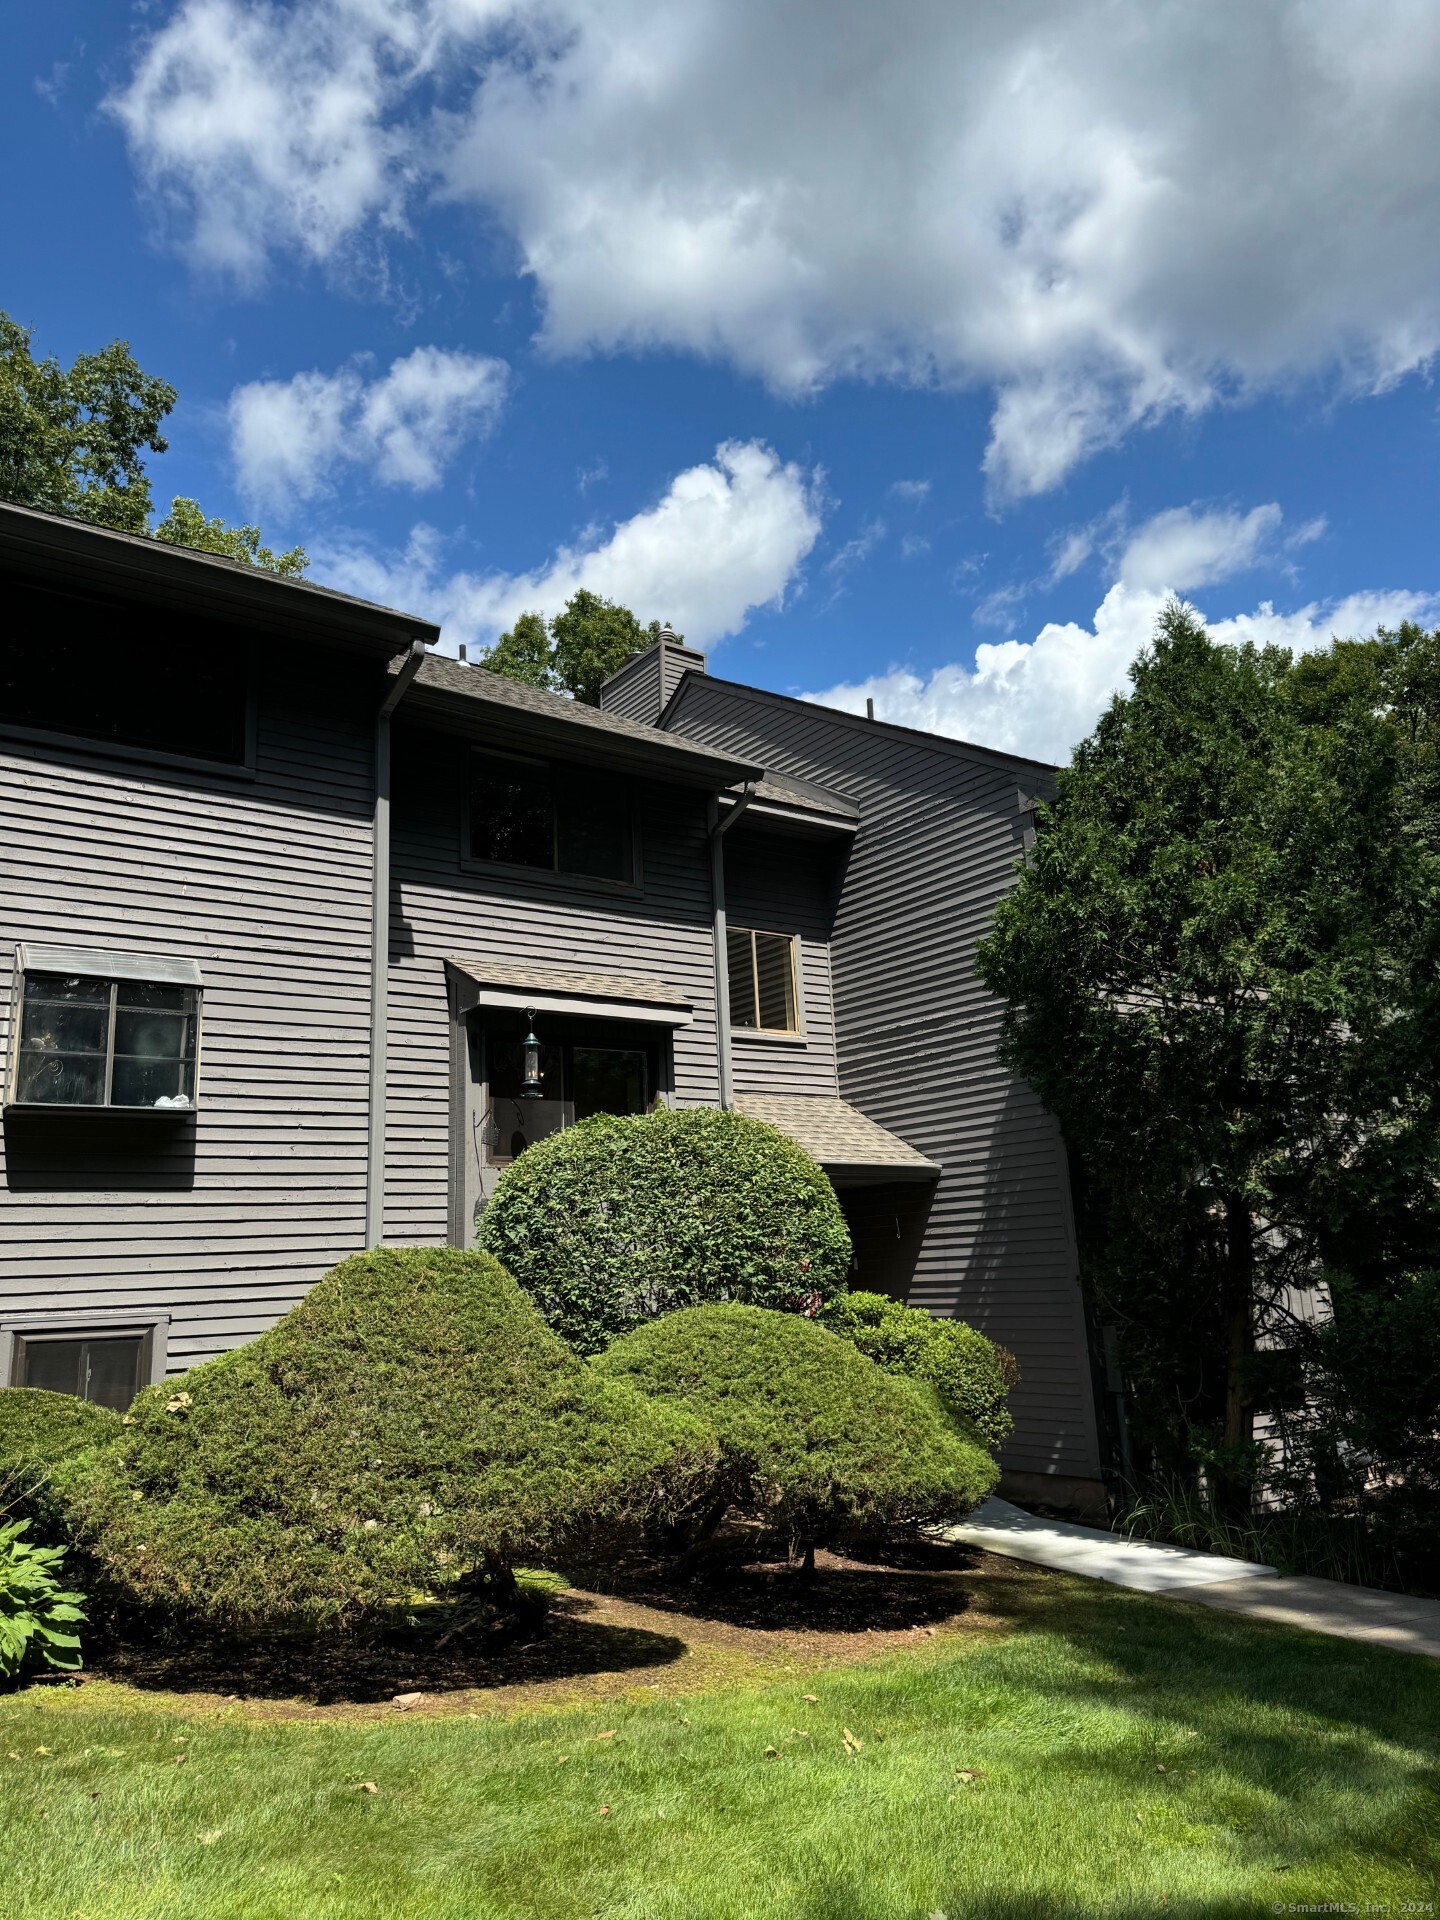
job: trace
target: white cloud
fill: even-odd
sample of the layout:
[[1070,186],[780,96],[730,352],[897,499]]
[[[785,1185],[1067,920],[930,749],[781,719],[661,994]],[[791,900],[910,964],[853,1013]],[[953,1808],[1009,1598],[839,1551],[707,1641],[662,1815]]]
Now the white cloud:
[[[1162,512],[1144,524],[1120,547],[1114,542],[1114,513],[1067,537],[1051,564],[1052,581],[1074,571],[1108,534],[1120,571],[1088,625],[1048,622],[1033,639],[978,644],[973,666],[943,665],[924,678],[904,666],[805,697],[858,714],[871,699],[880,718],[1046,761],[1065,761],[1075,743],[1091,730],[1111,695],[1126,688],[1129,666],[1153,636],[1157,616],[1169,597],[1247,570],[1278,540],[1284,518],[1278,505],[1270,503],[1245,513],[1189,507]],[[1325,646],[1332,636],[1358,636],[1407,620],[1440,621],[1440,594],[1383,589],[1315,602],[1281,613],[1266,599],[1252,612],[1207,622],[1211,637],[1228,644],[1278,645],[1299,651]],[[973,617],[982,624],[1005,625],[1024,599],[1024,589],[999,589],[980,602]],[[1283,541],[1286,549],[1319,537],[1325,522],[1310,520]]]
[[309,499],[326,491],[338,470],[348,466],[363,466],[378,483],[421,491],[435,487],[464,442],[490,431],[503,404],[510,374],[504,361],[459,351],[423,347],[394,362],[384,375],[367,379],[363,360],[332,373],[302,372],[285,381],[267,380],[242,385],[232,392],[228,407],[232,456],[242,490],[254,499]]
[[989,387],[996,397],[986,468],[998,496],[1036,493],[1135,426],[1321,375],[1343,391],[1378,391],[1440,350],[1440,254],[1433,244],[1440,173],[1432,110],[1440,73],[1440,11],[1426,0],[1213,0],[1206,6],[1155,6],[1151,0],[1035,0],[1021,8],[914,0],[904,28],[867,0],[423,0],[176,0],[113,104],[143,178],[198,262],[254,278],[275,250],[333,264],[399,230],[436,195],[477,207],[508,236],[543,305],[543,342],[556,354],[665,346],[723,358],[794,394],[843,377]]
[[910,505],[918,505],[924,502],[930,493],[932,484],[929,479],[900,479],[892,483],[889,490],[892,495]]
[[1184,591],[1225,580],[1258,564],[1278,533],[1284,517],[1278,504],[1272,502],[1257,507],[1245,514],[1224,510],[1199,511],[1193,506],[1168,510],[1155,515],[1131,536],[1120,558],[1119,577],[1134,588]]
[[885,539],[887,531],[886,523],[878,518],[861,525],[860,532],[840,547],[826,563],[826,572],[843,575],[864,562]]
[[703,647],[739,630],[754,609],[782,602],[821,531],[817,479],[754,441],[722,443],[711,462],[677,474],[657,504],[580,545],[560,549],[548,563],[524,574],[445,572],[442,538],[431,528],[418,527],[404,553],[385,559],[367,545],[317,547],[313,576],[327,584],[440,620],[446,644],[492,639],[527,608],[553,615],[581,587],[627,604],[641,620],[666,619],[692,643]]

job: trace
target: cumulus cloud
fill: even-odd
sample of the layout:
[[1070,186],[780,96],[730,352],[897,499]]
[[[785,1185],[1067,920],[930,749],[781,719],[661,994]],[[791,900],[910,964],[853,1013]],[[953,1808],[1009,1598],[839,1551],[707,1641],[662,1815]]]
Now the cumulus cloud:
[[327,491],[339,469],[362,466],[378,483],[421,491],[435,487],[462,444],[491,430],[504,401],[510,372],[504,361],[460,351],[423,347],[394,362],[385,374],[369,378],[363,359],[332,373],[302,372],[285,381],[263,379],[234,389],[228,407],[232,456],[241,488],[253,499],[308,499]]
[[417,527],[404,553],[385,557],[366,545],[317,545],[313,575],[326,584],[437,619],[444,628],[444,644],[491,640],[525,609],[555,614],[580,587],[629,605],[641,620],[666,619],[693,644],[705,646],[739,630],[754,609],[782,602],[822,529],[816,477],[780,459],[762,442],[725,442],[712,460],[676,475],[659,502],[587,543],[561,549],[545,564],[527,573],[445,572],[443,540],[429,527]]
[[[880,718],[1046,761],[1062,761],[1092,727],[1112,695],[1126,686],[1130,664],[1152,637],[1157,617],[1169,597],[1251,569],[1266,549],[1280,542],[1283,516],[1277,504],[1269,503],[1245,513],[1189,507],[1157,514],[1117,547],[1120,575],[1105,594],[1088,627],[1076,622],[1048,623],[1032,638],[980,643],[971,666],[943,665],[925,678],[903,667],[805,697],[861,714],[871,699]],[[1267,599],[1250,612],[1208,622],[1211,637],[1228,644],[1280,645],[1299,652],[1326,645],[1331,637],[1362,635],[1409,619],[1434,622],[1440,615],[1440,595],[1397,590],[1362,592],[1281,612]],[[998,625],[1014,611],[1003,589],[977,606],[975,619]],[[1324,523],[1311,520],[1281,542],[1286,548],[1319,536]],[[1052,578],[1070,571],[1067,542],[1052,565]],[[1089,554],[1092,529],[1068,536]]]
[[1120,561],[1120,578],[1133,587],[1146,590],[1164,589],[1187,590],[1219,582],[1257,565],[1278,533],[1284,517],[1278,503],[1260,505],[1245,514],[1224,510],[1198,511],[1192,506],[1163,511],[1141,526],[1128,541]]
[[1345,391],[1376,391],[1426,363],[1440,347],[1440,255],[1432,244],[1440,171],[1432,108],[1440,72],[1440,11],[1421,0],[1212,0],[1208,6],[1155,6],[1147,0],[1034,0],[1023,8],[913,0],[903,31],[867,0],[463,0],[175,0],[113,103],[144,181],[198,262],[254,278],[277,249],[327,263],[401,228],[436,197],[477,207],[509,238],[543,305],[543,343],[556,354],[663,347],[723,358],[797,395],[841,377],[982,386],[995,394],[987,473],[999,498],[1039,492],[1134,427],[1319,375]]

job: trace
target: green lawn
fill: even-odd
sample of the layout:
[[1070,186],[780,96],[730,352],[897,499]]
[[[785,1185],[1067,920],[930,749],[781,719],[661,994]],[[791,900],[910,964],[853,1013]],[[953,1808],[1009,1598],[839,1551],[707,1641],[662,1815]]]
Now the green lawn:
[[1440,1900],[1440,1666],[1020,1569],[987,1588],[986,1609],[1009,1618],[1008,1632],[945,1633],[869,1662],[591,1704],[470,1717],[463,1713],[288,1720],[103,1682],[0,1696],[0,1910],[7,1920],[333,1920],[560,1920],[911,1920],[1075,1914],[1250,1915],[1338,1901],[1424,1914]]

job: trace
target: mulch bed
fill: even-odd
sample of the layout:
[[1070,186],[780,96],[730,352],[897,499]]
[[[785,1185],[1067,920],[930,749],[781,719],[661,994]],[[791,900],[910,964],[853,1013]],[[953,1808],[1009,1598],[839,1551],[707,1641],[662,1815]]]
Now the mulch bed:
[[722,1539],[684,1581],[655,1563],[638,1560],[604,1578],[576,1570],[577,1583],[556,1596],[545,1622],[510,1644],[442,1631],[444,1617],[366,1638],[277,1635],[115,1644],[101,1651],[89,1676],[185,1699],[186,1710],[207,1706],[269,1718],[382,1717],[392,1713],[475,1714],[594,1701],[635,1692],[677,1693],[862,1660],[946,1634],[992,1635],[1005,1629],[1005,1608],[988,1608],[986,1587],[1025,1570],[969,1548],[945,1546],[817,1554],[814,1576],[800,1574],[753,1536],[738,1532]]

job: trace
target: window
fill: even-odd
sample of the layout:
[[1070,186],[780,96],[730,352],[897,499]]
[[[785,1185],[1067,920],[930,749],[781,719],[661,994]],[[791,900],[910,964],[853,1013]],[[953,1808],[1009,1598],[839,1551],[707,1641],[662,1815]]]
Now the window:
[[733,1028],[786,1033],[798,1032],[794,939],[790,936],[729,926],[727,930],[727,954],[731,1024]]
[[471,756],[469,790],[469,851],[475,859],[625,884],[635,880],[635,848],[628,780],[612,773],[488,751],[476,751]]
[[14,1344],[13,1384],[77,1396],[120,1411],[127,1409],[149,1376],[150,1334],[142,1333],[78,1335],[17,1333]]
[[[11,1106],[186,1111],[195,1107],[200,997],[199,967],[189,961],[142,961],[139,957],[21,947],[17,969],[17,1037],[9,1102]],[[147,969],[161,975],[157,978],[135,977]]]
[[166,609],[100,601],[6,581],[6,625],[0,641],[0,712],[8,725],[242,766],[247,760],[248,639],[241,631]]

